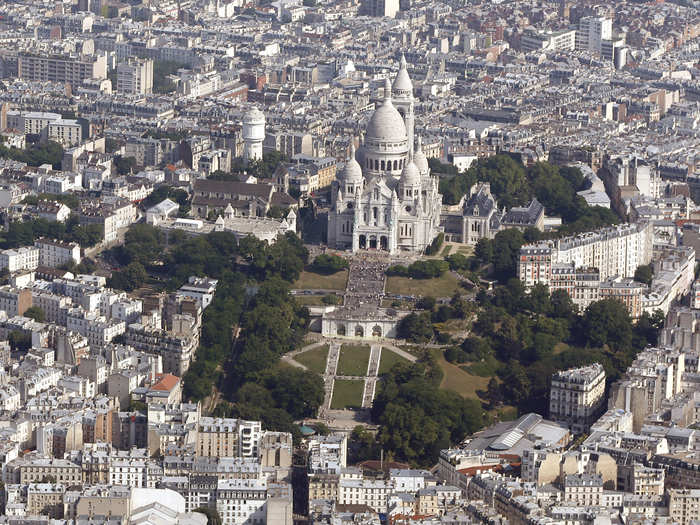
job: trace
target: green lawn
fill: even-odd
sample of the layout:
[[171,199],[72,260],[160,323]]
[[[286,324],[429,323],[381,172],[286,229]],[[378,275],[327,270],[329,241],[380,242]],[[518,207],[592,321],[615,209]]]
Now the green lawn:
[[293,289],[312,289],[335,290],[345,290],[348,277],[348,270],[342,270],[330,275],[319,274],[307,269],[302,271],[298,280],[292,286]]
[[324,374],[326,367],[326,363],[329,349],[329,345],[326,344],[309,350],[295,356],[294,360],[304,365],[309,369],[320,374]]
[[342,304],[342,296],[334,294],[328,294],[326,295],[293,295],[298,304],[305,306],[329,306],[329,304],[323,302],[323,298],[327,296],[337,298],[337,303],[332,304]]
[[442,250],[441,255],[443,257],[448,256],[452,248],[452,245],[447,244]]
[[389,371],[395,364],[400,363],[409,363],[406,359],[394,352],[385,348],[383,348],[381,352],[380,364],[378,373],[380,375]]
[[357,345],[343,344],[341,347],[337,370],[337,375],[346,376],[366,376],[370,353],[370,347],[366,345]]
[[438,364],[442,370],[444,375],[439,388],[453,391],[466,398],[470,398],[479,399],[476,390],[486,391],[490,377],[481,377],[470,374],[460,367],[445,361],[442,349],[434,349],[430,351],[435,357]]
[[305,306],[319,306],[323,305],[322,298],[325,296],[321,295],[293,295],[298,304]]
[[386,286],[386,292],[404,295],[429,296],[436,297],[451,297],[455,291],[459,289],[459,284],[457,278],[448,271],[440,277],[429,279],[413,279],[408,277],[388,276]]
[[343,409],[347,407],[361,407],[362,403],[362,396],[364,388],[364,381],[356,380],[335,380],[334,384],[333,395],[331,402],[331,409]]

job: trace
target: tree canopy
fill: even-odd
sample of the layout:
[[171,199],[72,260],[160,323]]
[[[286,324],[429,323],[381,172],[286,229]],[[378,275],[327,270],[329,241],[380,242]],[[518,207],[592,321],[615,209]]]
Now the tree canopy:
[[349,269],[349,264],[346,258],[333,254],[319,254],[314,260],[311,267],[315,272],[323,274],[332,274],[345,269]]
[[549,215],[562,217],[565,226],[558,232],[562,235],[568,235],[616,223],[620,219],[609,209],[597,206],[590,207],[577,192],[586,189],[590,185],[577,167],[561,167],[545,162],[538,162],[526,168],[522,162],[507,154],[500,154],[480,159],[473,163],[467,171],[440,181],[440,188],[445,204],[457,204],[476,182],[489,182],[492,193],[497,200],[499,206],[507,209],[528,204],[533,198],[537,198]]
[[30,166],[40,166],[44,164],[50,164],[53,168],[57,170],[61,169],[61,164],[63,156],[63,147],[57,142],[49,141],[47,142],[34,144],[30,145],[24,150],[11,147],[9,148],[0,143],[0,158],[9,158],[16,161],[23,162]]

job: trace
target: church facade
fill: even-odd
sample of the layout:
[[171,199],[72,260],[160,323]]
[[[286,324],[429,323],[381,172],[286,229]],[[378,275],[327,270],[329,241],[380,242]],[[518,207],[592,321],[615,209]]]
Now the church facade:
[[413,86],[407,71],[404,57],[393,85],[386,79],[383,102],[375,111],[368,124],[361,147],[356,151],[351,145],[351,155],[333,186],[331,209],[328,216],[328,246],[338,249],[350,249],[354,252],[367,249],[386,251],[393,254],[403,251],[420,253],[428,246],[439,232],[442,197],[438,191],[438,179],[430,174],[427,158],[421,148],[420,136],[414,148],[414,109]]

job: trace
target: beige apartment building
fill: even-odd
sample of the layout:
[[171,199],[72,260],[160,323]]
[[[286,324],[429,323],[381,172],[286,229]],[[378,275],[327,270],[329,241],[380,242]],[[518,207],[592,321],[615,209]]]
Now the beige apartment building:
[[669,492],[669,515],[672,521],[681,525],[687,525],[694,521],[700,520],[700,489],[671,489]]
[[603,407],[605,387],[605,372],[601,364],[597,363],[589,366],[558,372],[553,375],[550,391],[550,419],[569,427],[573,434],[586,432],[600,413]]
[[27,53],[20,53],[18,57],[18,77],[23,80],[43,82],[49,81],[59,83],[68,83],[77,88],[86,79],[92,79],[107,78],[106,56],[74,55],[43,55]]
[[64,513],[63,504],[63,499],[66,488],[64,484],[58,483],[31,483],[27,489],[27,514],[31,516],[45,515],[50,518],[57,519],[63,518]]
[[82,483],[82,474],[80,465],[64,459],[36,459],[24,465],[21,465],[19,469],[19,481],[21,484],[40,483],[45,479],[52,479],[59,484],[63,483],[69,486]]
[[257,457],[262,431],[260,422],[248,421],[230,418],[221,418],[201,417],[199,423],[197,438],[197,455],[205,457]]

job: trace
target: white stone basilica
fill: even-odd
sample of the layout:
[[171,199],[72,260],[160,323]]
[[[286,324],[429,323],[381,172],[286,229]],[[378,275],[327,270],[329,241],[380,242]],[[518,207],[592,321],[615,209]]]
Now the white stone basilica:
[[440,217],[442,197],[438,192],[438,179],[430,174],[427,158],[422,151],[420,137],[414,152],[414,110],[413,87],[407,71],[404,57],[393,85],[386,79],[383,104],[375,110],[368,124],[362,145],[356,155],[353,145],[350,157],[334,183],[332,207],[328,217],[328,246],[340,249],[350,249],[354,252],[365,249],[375,249],[396,253],[400,251],[422,252],[440,231]]

